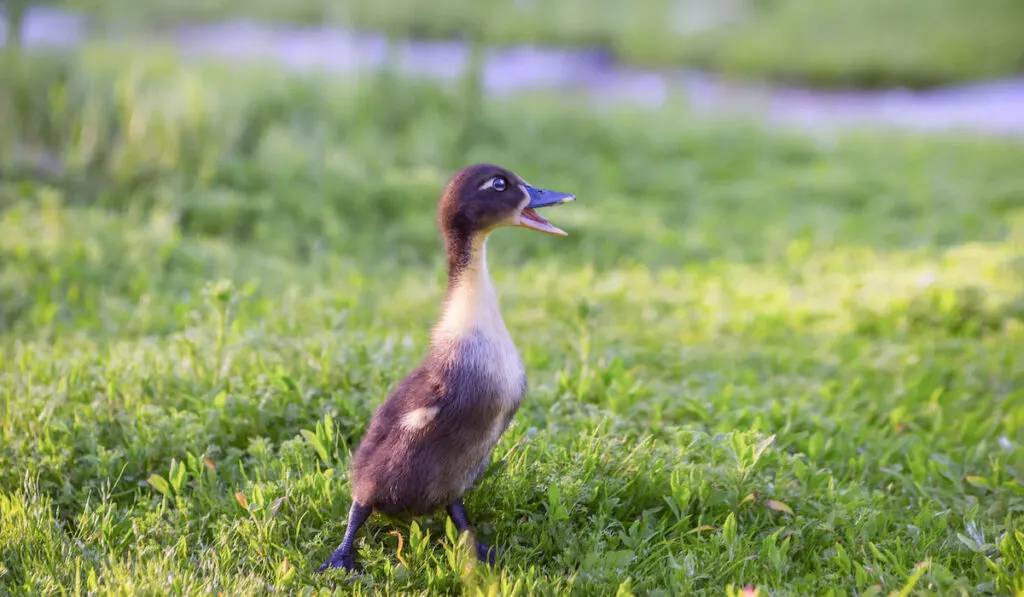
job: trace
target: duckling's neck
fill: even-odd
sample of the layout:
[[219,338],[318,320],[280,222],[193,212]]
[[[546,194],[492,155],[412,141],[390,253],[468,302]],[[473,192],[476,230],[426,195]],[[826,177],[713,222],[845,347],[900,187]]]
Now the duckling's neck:
[[501,341],[508,336],[499,308],[498,297],[490,278],[486,261],[486,247],[487,233],[482,232],[467,238],[456,239],[448,243],[448,258],[449,264],[447,297],[445,309],[434,333],[434,341],[457,342],[475,333],[481,334],[487,341]]
[[[473,387],[473,396],[491,405],[498,404],[504,413],[514,412],[526,390],[525,370],[500,313],[497,295],[487,270],[485,244],[487,234],[480,234],[455,247],[449,242],[449,285],[445,310],[433,333],[432,354],[447,372],[460,377],[460,387]],[[508,419],[500,417],[494,421],[504,423],[490,428],[490,433],[500,432]]]

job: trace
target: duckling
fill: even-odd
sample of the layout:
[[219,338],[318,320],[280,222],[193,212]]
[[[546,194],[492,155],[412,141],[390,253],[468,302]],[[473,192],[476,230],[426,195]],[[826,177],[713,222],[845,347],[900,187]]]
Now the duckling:
[[[490,233],[500,227],[520,226],[564,237],[567,233],[551,224],[534,210],[575,200],[575,195],[533,187],[515,173],[494,164],[477,164],[462,169],[450,178],[439,201],[438,218],[449,263],[446,304],[433,333],[429,351],[421,365],[405,377],[373,415],[365,435],[353,456],[349,474],[353,500],[343,541],[317,572],[336,567],[355,571],[353,541],[357,532],[372,513],[423,516],[444,507],[460,534],[472,530],[463,502],[463,495],[472,487],[488,465],[494,447],[516,413],[527,390],[526,372],[500,313],[498,300],[486,264],[486,241]],[[496,551],[474,539],[478,559],[493,565]]]

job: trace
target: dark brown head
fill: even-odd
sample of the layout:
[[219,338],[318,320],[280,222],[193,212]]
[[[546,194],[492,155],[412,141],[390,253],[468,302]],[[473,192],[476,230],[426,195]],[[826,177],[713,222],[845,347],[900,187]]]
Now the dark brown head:
[[504,168],[490,164],[476,164],[463,169],[453,175],[447,184],[439,204],[439,222],[446,239],[457,239],[468,240],[503,226],[521,226],[557,235],[567,235],[538,214],[535,209],[559,204],[575,200],[574,195],[537,188],[530,185],[519,176]]
[[528,184],[518,175],[502,167],[490,164],[476,164],[465,168],[454,174],[447,183],[439,205],[439,223],[444,236],[449,265],[449,284],[453,285],[477,252],[482,250],[483,242],[489,232],[499,227],[520,226],[562,236],[567,234],[534,211],[538,208],[556,205],[575,200],[574,195],[541,189]]

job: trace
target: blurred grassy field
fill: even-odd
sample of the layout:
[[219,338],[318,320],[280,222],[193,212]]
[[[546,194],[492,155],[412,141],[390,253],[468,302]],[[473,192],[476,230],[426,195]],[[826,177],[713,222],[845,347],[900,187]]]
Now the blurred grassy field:
[[261,0],[244,3],[233,0],[157,0],[138,4],[119,0],[61,0],[62,4],[117,18],[137,18],[160,22],[244,15],[286,21],[339,24],[378,30],[401,36],[444,38],[467,36],[502,45],[525,43],[591,45],[609,49],[628,62],[646,65],[669,66],[690,65],[739,76],[803,82],[823,86],[898,86],[923,87],[1024,72],[1024,3],[1017,0],[658,0],[437,0],[432,2],[355,0],[342,1],[308,0],[286,3]]
[[236,67],[185,66],[146,52],[91,49],[71,59],[35,58],[0,68],[0,173],[0,594],[306,594],[329,583],[310,574],[340,541],[350,497],[344,469],[373,409],[421,356],[443,292],[443,258],[433,219],[437,194],[452,170],[479,159],[507,165],[537,184],[578,193],[580,201],[549,212],[567,239],[508,229],[494,235],[489,253],[506,320],[526,363],[532,390],[496,452],[494,470],[466,501],[483,537],[511,550],[511,562],[500,570],[465,569],[441,516],[397,528],[374,519],[358,540],[364,573],[354,593],[460,593],[628,595],[721,594],[749,583],[772,595],[878,595],[912,586],[930,593],[1006,594],[1024,589],[1024,405],[1024,147],[966,138],[863,134],[813,141],[736,124],[702,124],[671,113],[589,112],[568,99],[484,102],[476,94],[382,77],[357,81],[326,81]]

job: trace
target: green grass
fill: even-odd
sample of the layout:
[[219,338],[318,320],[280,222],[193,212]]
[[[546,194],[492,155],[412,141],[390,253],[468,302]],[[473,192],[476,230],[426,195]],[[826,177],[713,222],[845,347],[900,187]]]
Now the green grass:
[[244,3],[228,0],[129,2],[122,0],[60,0],[64,4],[117,18],[134,17],[154,21],[218,18],[243,14],[270,19],[315,23],[325,22],[378,30],[401,36],[448,38],[470,35],[489,43],[502,45],[530,43],[596,46],[606,48],[630,63],[660,66],[690,65],[744,77],[797,81],[822,86],[896,86],[925,87],[1024,72],[1024,3],[1012,0],[637,0],[628,3],[610,0],[438,0],[430,2],[361,0],[343,2],[312,0],[284,3],[267,0]]
[[489,255],[506,320],[526,364],[532,389],[498,448],[492,472],[466,499],[481,536],[511,551],[503,569],[467,568],[441,513],[411,526],[372,519],[357,541],[364,575],[339,593],[438,594],[722,595],[748,584],[772,595],[878,595],[911,588],[923,594],[1010,594],[1024,587],[1024,148],[996,141],[861,133],[824,141],[765,133],[750,125],[697,123],[681,113],[590,112],[568,99],[482,103],[477,96],[384,77],[357,81],[325,81],[236,68],[186,66],[137,52],[89,50],[70,60],[36,58],[1,70],[0,232],[0,593],[17,595],[298,594],[329,591],[336,578],[311,575],[340,540],[350,499],[345,467],[373,409],[421,356],[443,292],[443,259],[434,224],[435,197],[452,169],[483,159],[507,165],[538,184],[578,193],[580,200],[550,213],[566,239],[512,229],[495,234]]

